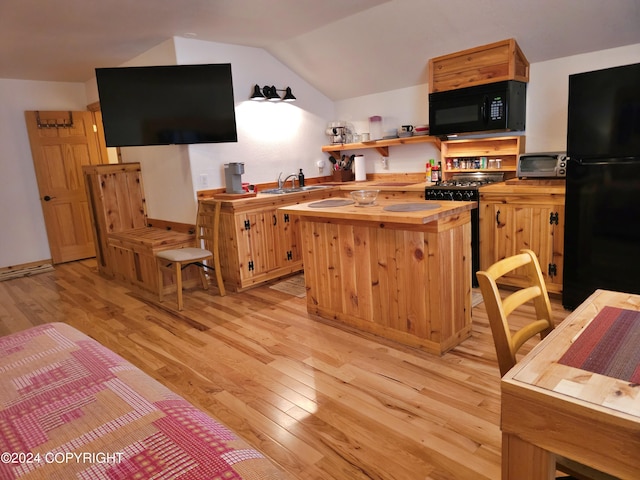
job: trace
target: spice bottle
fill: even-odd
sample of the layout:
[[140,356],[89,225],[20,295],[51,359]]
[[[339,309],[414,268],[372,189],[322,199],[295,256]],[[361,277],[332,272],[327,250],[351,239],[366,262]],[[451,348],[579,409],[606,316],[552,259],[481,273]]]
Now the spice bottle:
[[431,169],[431,181],[434,182],[438,182],[440,179],[440,170],[439,165],[435,164],[437,165],[433,165]]

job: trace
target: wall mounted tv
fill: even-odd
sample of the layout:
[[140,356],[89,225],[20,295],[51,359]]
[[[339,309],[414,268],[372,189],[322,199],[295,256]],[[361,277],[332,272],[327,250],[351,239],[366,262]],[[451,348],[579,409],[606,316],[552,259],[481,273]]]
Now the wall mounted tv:
[[109,147],[232,142],[237,142],[237,136],[231,68],[231,64],[202,64],[141,67],[97,68],[96,75],[106,143]]

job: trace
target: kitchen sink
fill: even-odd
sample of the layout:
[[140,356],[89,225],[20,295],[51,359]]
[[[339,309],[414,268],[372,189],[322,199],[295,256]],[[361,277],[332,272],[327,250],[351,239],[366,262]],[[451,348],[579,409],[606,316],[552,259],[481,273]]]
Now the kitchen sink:
[[295,193],[299,192],[316,190],[321,189],[328,188],[331,186],[323,185],[312,185],[308,186],[299,187],[281,188],[275,188],[271,189],[261,190],[260,193],[269,194],[282,194]]

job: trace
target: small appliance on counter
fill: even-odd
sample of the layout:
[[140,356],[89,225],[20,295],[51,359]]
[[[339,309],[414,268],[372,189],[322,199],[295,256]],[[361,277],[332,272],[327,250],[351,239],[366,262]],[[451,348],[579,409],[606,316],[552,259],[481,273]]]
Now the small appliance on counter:
[[519,155],[517,166],[517,178],[545,178],[566,177],[567,161],[568,160],[566,152],[546,152],[544,153],[529,153]]
[[242,174],[244,174],[244,163],[229,163],[224,165],[225,177],[226,193],[233,194],[241,194],[245,193],[242,187]]

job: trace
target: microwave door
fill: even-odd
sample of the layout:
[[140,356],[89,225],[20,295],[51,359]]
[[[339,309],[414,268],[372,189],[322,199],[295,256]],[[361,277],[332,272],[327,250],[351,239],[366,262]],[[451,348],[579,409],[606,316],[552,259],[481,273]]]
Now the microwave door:
[[483,96],[473,95],[460,95],[450,98],[441,101],[433,99],[429,107],[431,132],[432,135],[442,135],[477,131],[483,128],[485,124],[484,118],[488,113],[484,105]]

